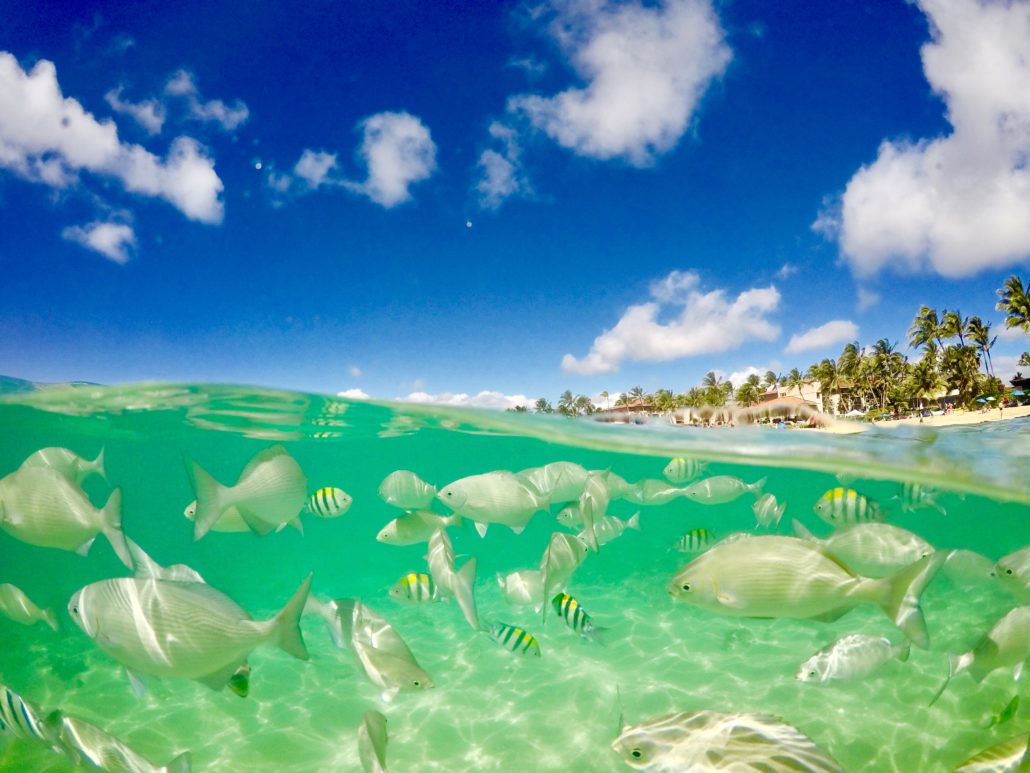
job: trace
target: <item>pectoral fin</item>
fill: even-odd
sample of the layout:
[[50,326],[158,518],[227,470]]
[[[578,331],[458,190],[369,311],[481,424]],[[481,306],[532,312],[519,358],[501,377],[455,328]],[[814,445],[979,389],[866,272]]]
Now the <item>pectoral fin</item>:
[[260,536],[264,536],[270,533],[274,530],[274,526],[262,520],[256,516],[244,506],[237,505],[237,509],[240,515],[243,520],[251,530]]
[[485,538],[488,528],[488,524],[482,523],[476,520],[474,523],[476,530],[481,538]]
[[127,669],[126,673],[133,691],[138,698],[142,699],[146,693],[146,685],[142,677],[133,671]]
[[[243,668],[243,664],[237,663],[233,663],[216,670],[206,675],[196,678],[196,680],[213,690],[218,691],[226,687],[237,673]],[[237,686],[242,686],[238,679]],[[236,687],[234,687],[234,692],[238,693]],[[247,682],[249,688],[249,679]]]

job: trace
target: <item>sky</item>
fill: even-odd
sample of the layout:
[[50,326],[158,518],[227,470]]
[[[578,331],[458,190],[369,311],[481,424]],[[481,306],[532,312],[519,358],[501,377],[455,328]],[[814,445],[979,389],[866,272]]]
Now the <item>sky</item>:
[[965,0],[838,2],[727,0],[496,2],[141,2],[81,3],[1,0],[0,42],[0,373],[38,381],[206,381],[500,407],[561,393],[614,394],[635,385],[685,391],[711,370],[738,381],[751,372],[786,371],[838,355],[846,342],[887,338],[908,355],[907,330],[921,304],[982,317],[1000,335],[992,352],[999,375],[1011,375],[1030,338],[1005,332],[995,292],[1011,273],[1027,279],[1030,258],[1030,3]]

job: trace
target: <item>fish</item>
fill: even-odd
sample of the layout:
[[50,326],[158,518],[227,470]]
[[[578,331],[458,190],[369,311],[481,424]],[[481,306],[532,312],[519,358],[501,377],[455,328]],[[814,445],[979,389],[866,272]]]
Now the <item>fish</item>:
[[1007,555],[998,560],[991,572],[991,576],[995,577],[1004,588],[1022,601],[1030,604],[1030,545]]
[[380,697],[387,704],[400,692],[430,689],[435,686],[433,680],[418,663],[407,644],[383,617],[356,599],[337,599],[332,604],[343,626],[343,634],[349,643],[360,668],[371,682],[381,689]]
[[436,487],[426,482],[413,472],[406,470],[396,470],[385,477],[378,488],[378,493],[381,499],[387,503],[405,510],[415,510],[428,508],[437,493]]
[[956,773],[1023,773],[1030,769],[1030,733],[1025,732],[980,751],[959,765],[956,769]]
[[889,524],[876,521],[854,524],[837,529],[825,539],[818,539],[795,519],[792,524],[797,537],[819,544],[841,560],[855,572],[864,576],[878,578],[886,576],[934,552],[933,546],[911,531]]
[[56,615],[52,609],[42,609],[32,602],[22,590],[12,584],[0,584],[0,613],[12,620],[23,625],[32,625],[39,622],[44,622],[55,631],[59,630]]
[[472,521],[481,537],[486,535],[489,524],[494,523],[507,525],[517,534],[523,530],[534,514],[549,507],[548,498],[538,494],[528,486],[516,475],[508,471],[494,471],[482,474],[469,476],[452,482],[439,491],[436,498],[453,511]]
[[573,503],[561,509],[556,515],[556,520],[567,528],[574,529],[582,529],[583,525],[583,518],[578,503]]
[[48,467],[30,467],[17,470],[0,480],[0,527],[14,538],[35,546],[56,548],[87,555],[98,532],[105,536],[124,565],[130,569],[132,565],[122,528],[121,505],[122,497],[120,489],[114,489],[102,509],[95,508],[82,490],[58,472]]
[[779,503],[774,495],[770,493],[765,493],[756,499],[752,506],[752,511],[756,518],[758,525],[768,528],[778,525],[786,508],[786,503]]
[[594,625],[592,618],[582,607],[575,598],[566,593],[560,593],[555,595],[551,602],[552,606],[557,614],[566,624],[572,630],[585,639],[596,639],[597,635],[603,630]]
[[703,710],[672,714],[623,728],[611,746],[629,767],[654,773],[681,773],[685,771],[752,770],[770,773],[843,773],[843,767],[797,728],[774,716],[752,713],[727,713]]
[[[543,599],[551,598],[555,591],[562,589],[585,558],[587,553],[587,548],[578,538],[564,533],[554,532],[542,557],[540,567]],[[546,618],[547,604],[541,605],[542,619]]]
[[597,525],[605,516],[607,508],[610,502],[607,487],[597,474],[591,473],[588,477],[582,493],[578,501],[580,514],[582,518],[583,526],[582,530],[578,536],[591,551],[597,552],[600,546],[596,531]]
[[352,503],[352,498],[341,489],[333,487],[324,487],[315,491],[305,502],[304,511],[321,518],[334,518],[345,514],[349,509]]
[[542,574],[540,570],[529,569],[512,572],[505,576],[497,574],[497,580],[506,601],[513,606],[533,606],[536,611],[540,611],[544,599]]
[[580,465],[566,461],[558,461],[541,466],[520,471],[517,476],[531,488],[538,496],[551,502],[571,502],[577,500],[582,494],[590,473]]
[[599,480],[606,486],[610,500],[627,498],[634,489],[633,485],[628,483],[626,480],[609,469],[603,470],[591,471],[597,473]]
[[799,681],[820,684],[825,684],[831,681],[842,681],[862,679],[875,671],[888,662],[896,658],[901,661],[907,661],[910,651],[909,641],[895,643],[886,637],[861,634],[849,634],[817,652],[802,663],[796,675]]
[[1011,721],[1017,714],[1020,702],[1020,697],[1017,693],[998,713],[992,715],[986,727],[987,729]]
[[88,477],[95,474],[106,481],[106,475],[104,465],[104,448],[101,449],[95,459],[87,460],[69,449],[61,447],[49,447],[38,450],[25,459],[21,466],[22,469],[34,467],[45,467],[56,471],[77,486],[81,486]]
[[919,483],[906,481],[902,483],[901,488],[891,499],[900,502],[900,509],[904,512],[909,513],[928,508],[935,509],[942,515],[947,515],[946,510],[935,500],[940,493]]
[[135,577],[156,579],[187,583],[191,582],[205,584],[205,580],[195,569],[183,564],[176,564],[168,566],[161,566],[155,561],[136,543],[130,539],[126,539],[132,560],[132,566]]
[[17,737],[50,743],[50,738],[38,708],[5,685],[0,684],[0,739],[5,733]]
[[878,579],[861,577],[819,546],[797,538],[767,535],[719,543],[693,560],[677,573],[668,586],[669,593],[675,598],[706,610],[732,616],[836,619],[854,607],[866,603],[876,604],[916,646],[926,649],[930,642],[918,600],[946,557],[939,553],[922,559],[886,578]]
[[388,740],[387,729],[387,719],[383,714],[375,710],[369,710],[364,715],[358,729],[358,749],[359,757],[364,773],[387,773],[386,760],[386,748]]
[[964,671],[969,671],[975,682],[980,683],[989,673],[1001,668],[1014,668],[1014,678],[1018,680],[1026,663],[1030,660],[1030,605],[1014,608],[999,619],[971,650],[960,655],[949,654],[949,675],[928,705],[933,706],[955,676]]
[[65,753],[77,765],[124,773],[188,773],[191,769],[191,752],[183,752],[164,765],[155,764],[121,740],[98,727],[81,719],[56,711],[47,716],[45,722],[48,733]]
[[704,472],[708,468],[708,463],[700,461],[696,459],[688,459],[681,457],[676,457],[671,460],[663,470],[663,474],[668,481],[677,484],[685,483],[696,478]]
[[444,529],[437,529],[430,538],[427,558],[430,574],[442,595],[456,599],[468,624],[476,631],[481,630],[474,595],[474,587],[477,561],[475,557],[469,558],[459,571],[455,571],[453,550],[449,537]]
[[287,604],[270,620],[256,621],[229,597],[204,583],[171,581],[151,578],[120,578],[97,581],[80,589],[69,599],[68,610],[74,622],[101,650],[126,667],[136,687],[140,675],[192,679],[218,691],[226,685],[256,646],[273,643],[297,659],[307,660],[309,656],[298,624],[310,589],[311,575],[307,576]]
[[378,532],[376,539],[380,542],[391,545],[402,546],[425,543],[438,528],[446,528],[459,525],[463,522],[461,516],[454,514],[450,516],[443,516],[428,510],[419,510],[410,512],[391,521]]
[[440,597],[436,584],[430,574],[411,572],[400,578],[390,589],[389,595],[398,601],[420,603],[438,601]]
[[299,465],[280,444],[257,453],[242,471],[236,484],[228,487],[221,484],[195,462],[189,462],[188,467],[197,497],[194,539],[199,540],[207,533],[229,507],[236,507],[241,517],[251,530],[259,535],[265,535],[295,521],[307,497],[307,479]]
[[504,648],[514,654],[540,656],[541,652],[538,640],[530,633],[522,628],[498,621],[491,629],[491,636]]
[[[209,531],[230,533],[251,532],[250,528],[244,520],[235,506],[229,506],[210,528]],[[184,516],[191,521],[195,521],[197,503],[194,499],[183,511]]]
[[767,478],[763,478],[750,484],[734,476],[722,475],[705,478],[690,485],[684,491],[684,496],[696,503],[710,505],[727,503],[735,500],[746,493],[753,494],[756,498],[761,495]]
[[848,525],[882,520],[885,514],[877,503],[853,489],[841,487],[837,487],[828,490],[822,495],[812,509],[821,519],[834,526]]
[[[622,520],[614,516],[605,516],[595,523],[594,531],[597,544],[602,546],[621,536],[626,529],[640,530],[639,521],[639,511],[626,520]],[[576,535],[587,545],[586,530]]]
[[686,488],[677,486],[664,480],[648,479],[643,479],[634,484],[623,498],[635,504],[643,506],[658,506],[666,504],[677,498],[686,496]]
[[718,541],[717,535],[709,529],[702,527],[690,530],[677,539],[673,546],[673,549],[683,553],[697,553],[706,550]]

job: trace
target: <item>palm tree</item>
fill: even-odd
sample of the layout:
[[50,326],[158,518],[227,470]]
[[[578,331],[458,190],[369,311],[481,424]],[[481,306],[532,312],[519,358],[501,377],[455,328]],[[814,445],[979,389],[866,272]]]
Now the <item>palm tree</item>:
[[839,394],[841,386],[841,373],[837,362],[831,358],[824,358],[821,362],[808,368],[811,376],[819,381],[822,398],[822,405],[823,411],[829,413],[831,409],[831,398],[833,394]]
[[971,341],[975,343],[984,357],[984,361],[985,371],[992,376],[994,375],[991,359],[990,350],[998,337],[990,337],[991,322],[984,323],[977,315],[969,318],[966,324],[966,332]]
[[964,333],[968,320],[961,317],[961,313],[958,310],[950,311],[945,310],[941,321],[942,335],[949,338],[953,337],[957,337],[959,341],[959,346],[964,346]]
[[573,406],[577,414],[589,415],[593,413],[595,409],[593,404],[589,397],[585,395],[578,395],[575,399]]
[[1030,352],[1023,352],[1017,362],[1017,366],[1030,366]]
[[[750,406],[758,401],[760,392],[759,393],[758,383],[753,383],[749,378],[736,390],[735,397],[736,402],[741,405]],[[757,375],[754,380],[757,382]]]
[[638,385],[631,388],[628,392],[628,398],[632,401],[642,401],[646,398],[646,394],[641,386]]
[[537,399],[534,405],[534,410],[538,413],[553,413],[554,411],[553,407],[546,398],[540,397],[542,398]]
[[568,416],[576,415],[575,398],[571,390],[566,390],[560,395],[558,403],[557,411],[562,414]]
[[605,409],[608,410],[610,406],[609,405],[609,398],[610,396],[608,390],[602,390],[599,395],[605,402]]
[[1030,332],[1030,295],[1018,276],[1013,275],[1006,279],[1002,288],[997,291],[999,298],[996,309],[1006,312],[1005,324],[1007,329],[1019,328],[1026,332]]
[[977,348],[969,346],[950,346],[944,352],[942,367],[943,376],[948,388],[959,390],[958,401],[962,404],[968,404],[979,390],[979,371],[980,363]]
[[677,396],[677,403],[683,406],[698,408],[705,404],[705,392],[701,389],[697,387],[691,387],[688,391]]
[[920,309],[908,331],[909,339],[909,346],[914,349],[924,346],[929,342],[935,340],[939,346],[943,348],[941,337],[944,332],[944,328],[938,317],[936,310],[924,305]]
[[911,367],[906,384],[906,390],[911,397],[921,401],[927,398],[933,398],[942,387],[942,379],[936,363],[936,349],[935,356],[930,358],[929,352]]
[[667,413],[675,409],[676,405],[675,397],[671,391],[662,387],[656,391],[654,397],[655,408],[660,412]]

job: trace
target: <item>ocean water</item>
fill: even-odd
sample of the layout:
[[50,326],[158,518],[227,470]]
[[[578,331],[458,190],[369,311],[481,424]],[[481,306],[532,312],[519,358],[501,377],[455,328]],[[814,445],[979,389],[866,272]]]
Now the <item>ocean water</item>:
[[[42,447],[63,446],[91,459],[104,448],[108,480],[123,491],[123,530],[161,564],[188,563],[257,618],[272,617],[310,572],[319,598],[357,597],[389,620],[436,683],[434,689],[402,693],[386,705],[346,652],[334,648],[321,620],[305,618],[302,627],[311,658],[306,663],[268,645],[252,652],[249,698],[184,680],[150,680],[146,695],[137,699],[121,667],[74,626],[65,607],[80,586],[128,573],[101,535],[88,556],[22,544],[0,531],[0,581],[13,583],[61,617],[61,631],[0,620],[0,680],[46,712],[58,709],[96,724],[158,763],[189,749],[195,771],[359,771],[356,730],[365,711],[376,708],[388,718],[387,762],[394,771],[614,771],[627,769],[610,747],[620,728],[670,713],[702,709],[774,713],[802,730],[850,771],[948,771],[978,750],[1030,729],[1030,688],[998,670],[980,684],[958,675],[934,707],[927,706],[948,672],[947,653],[967,651],[1016,601],[985,574],[942,570],[922,596],[932,645],[859,681],[817,686],[795,680],[796,668],[813,652],[847,633],[901,635],[875,606],[861,606],[835,621],[722,617],[670,599],[665,585],[691,557],[669,550],[676,538],[691,528],[789,534],[794,517],[821,536],[830,531],[811,508],[841,474],[868,497],[887,504],[904,480],[936,488],[946,516],[932,509],[893,513],[889,521],[921,535],[940,550],[962,548],[996,559],[1030,543],[1030,423],[1026,420],[937,430],[875,430],[857,435],[751,429],[697,430],[658,424],[611,426],[591,421],[366,402],[264,389],[202,385],[150,384],[111,388],[82,386],[0,396],[0,477],[15,470],[28,455]],[[521,470],[561,459],[614,472],[628,481],[658,478],[673,455],[707,460],[707,475],[735,475],[749,482],[767,476],[766,490],[788,505],[782,522],[772,530],[756,528],[750,495],[724,505],[704,506],[682,499],[647,509],[615,499],[608,512],[624,518],[641,509],[640,526],[588,556],[567,587],[606,632],[604,645],[580,638],[555,616],[507,606],[495,574],[536,567],[557,521],[541,511],[520,536],[497,524],[481,539],[469,523],[449,530],[456,554],[478,557],[476,596],[481,619],[521,625],[537,637],[542,657],[518,657],[469,628],[455,602],[402,606],[387,591],[407,571],[427,571],[424,545],[397,547],[375,542],[377,531],[401,512],[378,499],[377,486],[390,471],[407,468],[438,487],[461,477],[493,470]],[[223,483],[232,483],[253,454],[280,442],[308,475],[309,487],[338,486],[354,497],[350,511],[336,520],[303,516],[304,533],[289,529],[267,536],[211,532],[198,542],[182,510],[194,497],[183,458],[195,460]],[[39,744],[0,736],[0,770],[60,771],[71,763]],[[1011,721],[988,728],[989,719],[1018,694],[1023,704]],[[110,487],[93,477],[84,486],[97,504],[106,500]]]

